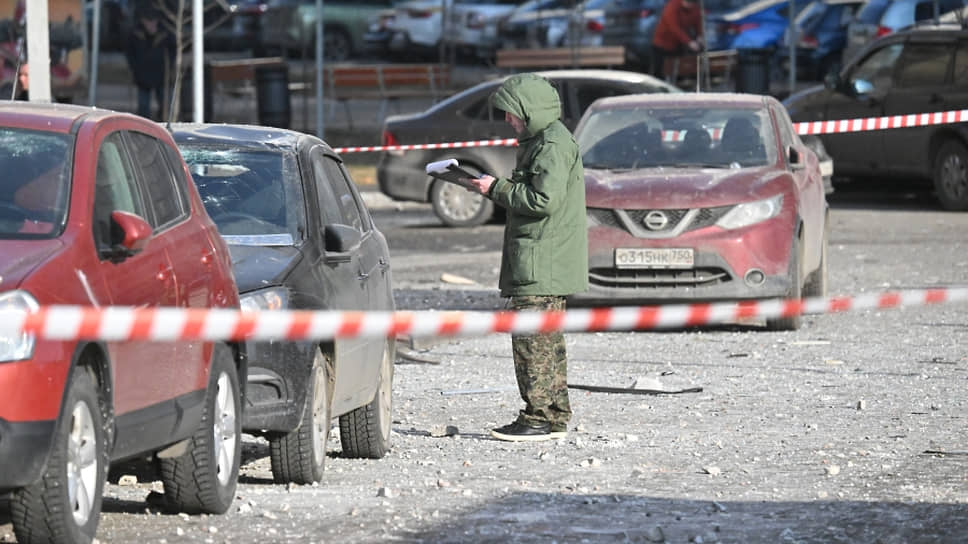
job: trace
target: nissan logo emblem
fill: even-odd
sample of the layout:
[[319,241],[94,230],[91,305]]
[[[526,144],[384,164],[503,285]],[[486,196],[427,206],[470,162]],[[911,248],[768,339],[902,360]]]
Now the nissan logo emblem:
[[644,226],[651,230],[661,230],[668,225],[669,219],[665,213],[661,211],[654,210],[647,213],[643,221]]

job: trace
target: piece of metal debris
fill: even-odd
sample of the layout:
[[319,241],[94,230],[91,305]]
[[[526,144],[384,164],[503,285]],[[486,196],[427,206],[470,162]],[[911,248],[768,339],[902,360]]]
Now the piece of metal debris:
[[574,384],[569,383],[567,388],[595,392],[627,394],[652,395],[664,395],[703,392],[703,387],[694,387],[676,390],[667,390],[603,386],[594,385]]

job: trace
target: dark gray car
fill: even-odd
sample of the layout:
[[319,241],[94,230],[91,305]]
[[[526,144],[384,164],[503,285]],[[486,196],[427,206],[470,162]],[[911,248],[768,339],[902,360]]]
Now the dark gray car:
[[[501,176],[509,175],[514,162],[515,148],[505,147],[471,147],[439,150],[389,151],[383,153],[377,169],[378,182],[382,192],[394,199],[432,203],[436,215],[448,226],[470,226],[482,224],[490,219],[494,211],[492,203],[481,196],[445,182],[436,182],[424,172],[427,163],[447,158],[455,158],[470,171]],[[458,93],[422,112],[388,117],[384,123],[383,140],[384,145],[453,142],[515,137],[514,133],[504,120],[504,113],[491,106],[490,97],[506,77],[500,77],[482,83]],[[588,106],[598,98],[628,94],[682,92],[675,87],[648,75],[614,70],[554,70],[539,73],[548,78],[557,88],[562,99],[562,121],[572,130]]]
[[[839,73],[828,76],[825,85],[805,90],[791,96],[784,102],[794,122],[805,122],[922,114],[968,109],[968,74],[964,60],[968,55],[968,30],[950,30],[934,28],[897,32],[874,42]],[[945,209],[968,211],[968,126],[964,123],[949,123],[901,128],[824,134],[820,136],[824,147],[832,157],[837,175],[849,177],[915,179],[933,183],[938,198]]]
[[[393,311],[388,245],[370,216],[339,156],[323,141],[309,135],[268,127],[221,125],[175,125],[174,134],[206,208],[229,247],[243,310],[280,310]],[[312,483],[321,479],[331,418],[339,416],[342,454],[365,458],[381,458],[389,449],[391,397],[395,340],[348,338],[315,342],[251,342],[247,344],[249,361],[245,388],[243,430],[269,439],[273,477],[276,482]]]

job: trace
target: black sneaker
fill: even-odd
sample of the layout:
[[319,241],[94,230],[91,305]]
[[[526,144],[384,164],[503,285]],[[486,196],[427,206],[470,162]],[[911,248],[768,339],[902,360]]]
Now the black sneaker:
[[549,423],[543,423],[535,425],[530,425],[516,421],[508,425],[491,430],[491,436],[500,440],[509,441],[541,441],[565,437],[565,432],[552,432],[551,427]]

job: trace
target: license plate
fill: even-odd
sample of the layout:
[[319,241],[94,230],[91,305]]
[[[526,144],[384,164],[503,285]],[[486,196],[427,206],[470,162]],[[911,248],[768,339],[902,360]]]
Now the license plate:
[[620,268],[691,268],[694,263],[694,251],[690,248],[617,248],[615,252],[615,267]]

